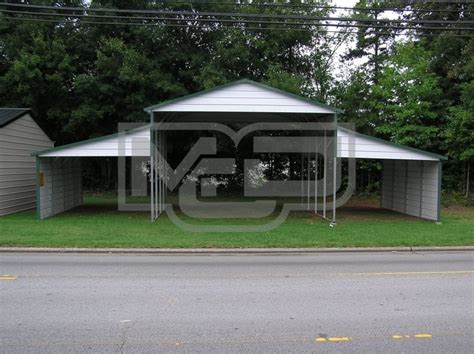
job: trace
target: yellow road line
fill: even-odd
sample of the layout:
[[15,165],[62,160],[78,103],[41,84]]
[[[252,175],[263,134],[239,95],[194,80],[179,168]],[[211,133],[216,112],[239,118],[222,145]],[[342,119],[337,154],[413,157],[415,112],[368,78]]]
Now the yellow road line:
[[[418,339],[430,339],[433,337],[432,334],[428,333],[421,333],[412,335],[400,334],[396,334],[391,336],[391,338],[395,340]],[[314,341],[318,343],[329,342],[347,342],[352,340],[352,338],[350,337],[316,337]],[[357,338],[360,339],[368,339],[366,338],[360,337],[362,338]],[[382,339],[382,336],[377,338]],[[377,337],[372,337],[372,339],[376,338]]]
[[457,271],[422,271],[400,272],[371,272],[349,273],[337,273],[337,275],[342,276],[363,276],[398,275],[461,275],[474,274],[474,270],[459,270]]
[[[421,334],[416,334],[412,336],[414,338],[415,338],[422,339],[420,338],[426,339],[430,339],[433,337],[432,334],[426,333],[419,333]],[[409,335],[402,335],[398,334],[396,335],[392,335],[392,339],[396,339],[397,340],[406,338],[410,338],[412,337]]]
[[351,339],[348,337],[330,337],[329,336],[328,341],[333,342],[348,341]]
[[0,280],[16,280],[17,278],[17,276],[13,275],[0,275]]

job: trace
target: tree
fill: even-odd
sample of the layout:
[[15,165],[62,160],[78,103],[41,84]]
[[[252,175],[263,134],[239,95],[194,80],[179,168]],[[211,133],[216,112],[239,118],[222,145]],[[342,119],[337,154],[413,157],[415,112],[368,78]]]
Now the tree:
[[[448,189],[455,190],[461,190],[463,185],[465,193],[469,195],[469,179],[472,160],[473,138],[472,134],[473,128],[472,122],[473,112],[472,103],[473,79],[472,58],[474,54],[472,40],[469,36],[470,32],[462,29],[447,32],[425,28],[434,26],[421,25],[416,34],[429,35],[419,39],[419,44],[432,53],[430,64],[430,71],[438,77],[439,85],[443,93],[437,104],[438,111],[446,117],[446,121],[439,125],[444,137],[442,148],[445,154],[450,158],[445,165],[444,182]],[[408,12],[405,17],[410,20],[421,20],[458,21],[457,27],[467,27],[467,21],[472,21],[472,2],[433,2],[429,7],[432,11],[426,11],[426,7],[420,2],[415,2],[410,5],[413,10],[421,9],[425,10]],[[453,34],[460,37],[452,37]]]
[[76,94],[83,98],[77,108],[72,111],[71,118],[65,129],[72,132],[82,132],[86,136],[78,136],[83,139],[95,136],[101,136],[112,132],[117,129],[117,123],[123,121],[143,121],[147,119],[143,111],[143,107],[160,98],[184,90],[180,85],[175,83],[172,76],[162,72],[153,60],[127,45],[119,38],[105,38],[100,41],[93,68],[90,72],[78,75],[75,81]]
[[[69,109],[72,98],[71,93],[74,69],[72,63],[72,59],[61,36],[48,36],[55,30],[48,26],[20,26],[16,32],[6,37],[3,55],[2,75],[0,77],[0,98],[3,104],[19,107],[31,107],[38,117],[39,122],[53,139],[62,143],[60,126],[66,124],[69,118]],[[23,39],[21,44],[17,47],[19,39]]]
[[431,53],[420,46],[412,43],[396,45],[392,56],[384,66],[381,71],[378,85],[373,88],[375,95],[379,98],[375,104],[376,109],[380,112],[380,118],[376,124],[375,130],[381,135],[388,139],[398,143],[430,151],[438,151],[442,141],[441,128],[445,122],[444,117],[440,115],[434,102],[439,101],[442,93],[438,81],[438,77],[429,70]]
[[448,120],[445,133],[446,141],[446,146],[449,147],[448,152],[448,156],[453,159],[462,161],[465,172],[465,177],[464,189],[466,197],[469,197],[470,187],[471,166],[474,159],[474,40],[471,40],[463,51],[463,57],[464,65],[458,67],[457,75],[463,79],[459,85],[460,95],[460,104],[452,107],[449,110]]

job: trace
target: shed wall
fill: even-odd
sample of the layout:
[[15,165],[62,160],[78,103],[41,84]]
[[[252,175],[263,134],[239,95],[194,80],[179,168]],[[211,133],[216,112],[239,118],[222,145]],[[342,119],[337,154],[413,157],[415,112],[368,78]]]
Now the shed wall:
[[431,220],[439,220],[439,205],[440,200],[439,185],[439,173],[441,173],[438,161],[432,161],[384,160],[383,166],[382,208],[383,208]]
[[49,138],[37,124],[29,114],[25,114],[24,116],[12,122],[6,126],[0,129],[0,216],[34,208],[36,203],[35,184],[36,186],[36,175],[35,158],[31,156],[32,152],[53,147],[53,143]]
[[37,210],[39,218],[43,219],[48,217],[79,206],[83,204],[82,189],[82,173],[80,159],[76,158],[38,158],[38,174],[43,173],[43,186],[39,186],[39,205]]

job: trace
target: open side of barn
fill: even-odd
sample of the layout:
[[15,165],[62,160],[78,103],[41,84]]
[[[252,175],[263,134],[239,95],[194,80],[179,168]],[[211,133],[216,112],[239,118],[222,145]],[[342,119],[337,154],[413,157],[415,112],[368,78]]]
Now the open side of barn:
[[[436,221],[440,221],[441,199],[441,187],[442,161],[447,158],[439,155],[386,141],[350,131],[340,127],[338,131],[338,157],[348,157],[352,154],[357,159],[376,159],[381,161],[383,166],[382,175],[381,204],[382,208],[422,218]],[[352,149],[349,143],[350,136],[355,136],[355,142]]]
[[[361,134],[356,134],[338,126],[337,132],[338,144],[337,157],[339,161],[352,158],[381,160],[383,167],[383,184],[381,198],[381,207],[387,209],[410,215],[435,221],[439,220],[441,196],[440,190],[441,162],[442,158],[433,154],[390,143]],[[146,128],[123,136],[119,134],[54,149],[37,155],[39,180],[43,182],[38,187],[39,194],[38,217],[42,219],[82,205],[81,159],[91,157],[116,157],[123,156],[150,159],[150,129]],[[316,193],[321,200],[323,197],[323,186],[318,193],[313,187],[303,188],[303,199]],[[332,210],[332,200],[328,200],[325,207],[320,200],[318,209],[321,213]],[[350,136],[354,136],[354,151],[350,151],[348,140]],[[321,186],[323,181],[321,177],[318,181]],[[344,205],[336,203],[337,208]],[[308,209],[313,208],[308,203]]]
[[[302,156],[301,182],[292,181],[298,196],[307,201],[307,209],[311,210],[332,221],[336,222],[336,208],[342,205],[344,198],[337,198],[337,185],[341,175],[340,165],[343,160],[372,159],[382,161],[384,170],[381,207],[430,220],[439,221],[441,190],[441,162],[444,157],[356,133],[337,124],[337,109],[248,80],[243,80],[144,109],[150,114],[150,125],[129,131],[43,151],[37,152],[39,208],[38,217],[42,219],[82,204],[80,159],[90,157],[138,157],[150,160],[150,200],[149,208],[153,222],[165,209],[167,190],[165,169],[167,145],[166,129],[167,123],[180,123],[180,129],[192,129],[193,124],[212,123],[206,129],[222,131],[238,143],[238,136],[242,131],[247,133],[254,130],[277,129],[291,131],[293,123],[306,123],[321,124],[325,127],[318,132],[304,137],[311,146],[316,139],[323,141],[319,151],[306,152],[300,145]],[[273,143],[264,153],[274,149],[288,152],[289,147],[280,143]],[[243,127],[240,131],[230,130],[224,126],[229,123]],[[324,149],[323,160],[318,157]]]

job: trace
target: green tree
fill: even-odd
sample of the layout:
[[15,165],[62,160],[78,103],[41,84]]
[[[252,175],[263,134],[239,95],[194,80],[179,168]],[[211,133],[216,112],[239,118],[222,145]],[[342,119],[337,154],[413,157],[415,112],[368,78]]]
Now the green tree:
[[[48,36],[49,28],[43,26],[36,28],[27,25],[17,33],[18,37],[4,47],[2,71],[0,78],[0,99],[3,104],[20,107],[31,107],[39,118],[39,122],[54,140],[59,140],[62,132],[60,126],[68,122],[70,105],[72,99],[71,90],[74,70],[71,57],[64,42],[60,36]],[[15,47],[19,38],[25,39],[19,47]],[[31,30],[28,34],[23,31]],[[10,38],[14,36],[6,36]]]
[[[144,107],[160,97],[165,97],[183,89],[180,85],[175,83],[172,76],[162,72],[153,60],[142,53],[126,45],[120,38],[105,38],[100,41],[93,68],[89,73],[79,75],[75,81],[76,94],[83,98],[78,107],[72,112],[71,119],[65,129],[72,132],[84,132],[85,136],[79,138],[88,138],[92,136],[100,136],[112,132],[117,129],[117,123],[123,121],[145,121],[148,117],[142,112]],[[80,128],[86,126],[87,130]]]
[[374,86],[373,90],[378,99],[375,106],[380,113],[380,118],[376,125],[375,130],[384,137],[395,142],[431,151],[438,151],[442,141],[442,126],[445,122],[433,102],[437,102],[441,98],[442,92],[439,86],[438,77],[429,70],[431,54],[420,46],[412,43],[407,43],[396,46],[393,55],[384,66],[381,71],[378,85]]
[[462,83],[459,84],[460,96],[460,104],[452,107],[449,110],[448,120],[445,134],[448,151],[448,155],[451,159],[462,161],[464,172],[464,189],[466,197],[469,197],[470,191],[470,181],[472,173],[472,163],[474,159],[474,40],[472,39],[463,51],[463,57],[464,65],[459,66],[456,75],[462,78]]

